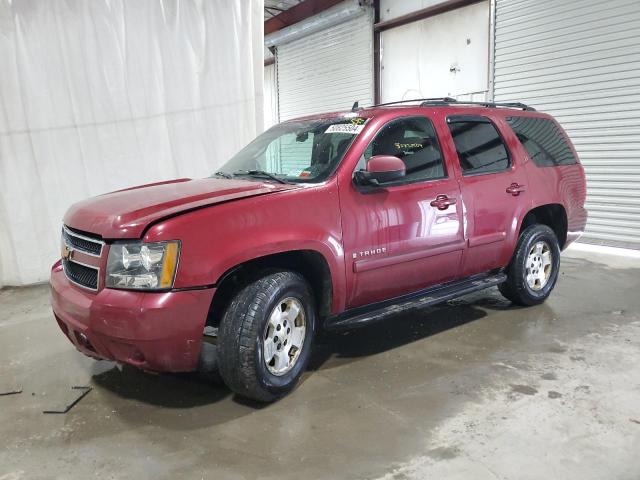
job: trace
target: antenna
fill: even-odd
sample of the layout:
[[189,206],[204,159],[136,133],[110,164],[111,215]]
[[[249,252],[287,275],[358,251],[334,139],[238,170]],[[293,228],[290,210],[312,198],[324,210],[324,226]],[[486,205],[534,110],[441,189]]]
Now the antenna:
[[357,112],[360,108],[359,107],[359,101],[355,101],[353,104],[351,111],[353,112]]

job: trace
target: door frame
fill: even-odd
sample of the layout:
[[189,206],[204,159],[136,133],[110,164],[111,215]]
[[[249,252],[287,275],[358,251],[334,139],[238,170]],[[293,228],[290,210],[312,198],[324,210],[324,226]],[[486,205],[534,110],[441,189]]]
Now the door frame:
[[[434,114],[438,111],[421,109],[408,109],[404,112],[393,111],[380,113],[373,118],[368,127],[351,146],[343,160],[343,164],[337,173],[339,188],[339,192],[347,192],[348,196],[355,195],[369,196],[376,195],[398,195],[405,191],[412,192],[426,188],[432,189],[442,185],[443,190],[455,189],[458,199],[461,195],[459,177],[459,168],[456,168],[457,156],[453,157],[450,152],[446,153],[443,138],[443,129],[438,127]],[[361,191],[353,182],[353,177],[361,157],[371,142],[386,125],[395,121],[416,117],[423,118],[429,121],[434,129],[446,176],[442,178],[419,180],[391,185],[374,191]],[[349,249],[353,247],[345,245],[343,231],[343,247],[345,251],[345,275],[352,280],[346,284],[353,286],[357,275],[365,272],[458,251],[462,251],[454,278],[458,278],[461,271],[462,261],[467,244],[464,230],[463,213],[459,200],[455,207],[460,225],[458,231],[460,235],[459,240],[422,250],[394,253],[387,250],[388,246],[372,245],[365,247],[375,251],[373,255],[370,250],[363,250],[364,256],[353,257],[354,252]],[[351,288],[347,295],[347,303],[353,302],[355,292]],[[343,193],[339,193],[341,200],[341,212],[345,214]],[[378,253],[386,256],[377,257]],[[361,306],[358,304],[347,307]],[[408,291],[401,294],[412,293]]]

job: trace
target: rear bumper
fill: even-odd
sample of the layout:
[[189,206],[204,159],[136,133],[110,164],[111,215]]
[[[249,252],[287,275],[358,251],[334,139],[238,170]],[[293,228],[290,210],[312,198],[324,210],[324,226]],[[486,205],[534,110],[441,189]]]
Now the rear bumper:
[[208,312],[215,289],[210,289],[155,293],[105,289],[95,293],[86,291],[68,281],[58,261],[52,268],[50,281],[53,312],[61,329],[79,351],[94,358],[112,360],[133,365],[142,369],[163,372],[177,372],[192,371],[196,369],[202,344],[202,335]]
[[585,230],[588,217],[588,213],[586,209],[581,207],[579,208],[575,208],[568,220],[568,228],[566,241],[563,247],[564,250],[572,243],[580,238],[583,234]]

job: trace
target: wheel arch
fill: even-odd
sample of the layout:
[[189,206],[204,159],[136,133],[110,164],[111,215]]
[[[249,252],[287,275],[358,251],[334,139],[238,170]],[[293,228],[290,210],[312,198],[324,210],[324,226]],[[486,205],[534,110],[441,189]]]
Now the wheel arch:
[[320,320],[329,315],[331,311],[334,293],[334,288],[330,266],[323,254],[315,250],[290,250],[257,257],[238,264],[230,268],[222,274],[216,283],[216,290],[209,311],[206,324],[213,327],[218,325],[227,306],[237,291],[258,278],[265,272],[279,269],[293,271],[302,275],[309,284],[317,307],[317,312]]
[[567,240],[568,224],[568,220],[566,210],[564,206],[557,203],[536,206],[536,207],[529,210],[524,216],[521,223],[518,237],[529,226],[535,224],[543,224],[548,226],[555,232],[561,250],[564,248]]

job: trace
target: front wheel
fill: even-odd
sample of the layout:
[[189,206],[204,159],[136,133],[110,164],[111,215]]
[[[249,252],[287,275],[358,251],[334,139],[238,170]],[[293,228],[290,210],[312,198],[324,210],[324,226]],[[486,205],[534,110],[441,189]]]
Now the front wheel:
[[223,317],[219,331],[219,357],[220,373],[227,386],[240,395],[256,400],[268,402],[278,399],[293,389],[309,362],[315,327],[315,308],[312,295],[305,279],[297,273],[289,271],[280,271],[265,276],[243,288],[232,300]]
[[544,302],[554,288],[559,274],[560,258],[560,250],[557,238],[553,230],[545,225],[536,224],[528,227],[521,234],[511,262],[507,268],[507,280],[499,286],[500,292],[513,303],[524,306],[530,306]]

